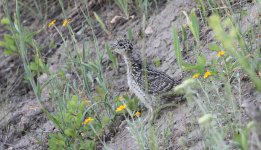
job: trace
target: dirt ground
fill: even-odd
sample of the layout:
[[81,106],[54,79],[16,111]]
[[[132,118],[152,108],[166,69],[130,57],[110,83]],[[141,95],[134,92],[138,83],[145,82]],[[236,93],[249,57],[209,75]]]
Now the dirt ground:
[[[0,90],[1,94],[0,101],[0,149],[47,149],[46,143],[49,133],[55,130],[54,125],[48,120],[39,107],[31,88],[23,79],[23,70],[21,60],[16,56],[5,56],[0,47]],[[196,5],[195,0],[171,0],[169,1],[162,1],[159,5],[158,10],[151,12],[146,28],[151,30],[145,37],[145,53],[148,60],[160,59],[162,63],[158,69],[163,71],[175,79],[179,80],[188,77],[179,68],[173,51],[171,26],[174,25],[179,29],[186,21],[182,11],[190,12]],[[178,108],[173,108],[164,110],[156,121],[156,125],[162,135],[167,128],[171,133],[169,136],[169,141],[163,141],[172,144],[165,144],[173,146],[167,147],[162,143],[162,149],[174,150],[175,149],[183,149],[183,144],[190,149],[204,149],[204,145],[202,141],[201,129],[200,129],[196,119],[198,110],[196,104],[192,103],[189,108],[187,102],[183,102]],[[132,28],[135,34],[134,39],[135,44],[134,48],[139,52],[141,48],[141,44],[139,35],[142,28],[141,18],[133,11],[134,18],[129,20],[122,20],[114,24],[109,23],[113,17],[122,13],[114,4],[110,6],[106,7],[101,4],[94,1],[90,1],[89,6],[92,10],[96,11],[106,24],[111,31],[113,35],[108,37],[95,21],[94,30],[97,36],[100,49],[104,49],[104,43],[107,41],[111,43],[118,37],[122,36],[127,32],[128,28]],[[41,32],[37,37],[37,41],[39,41],[43,49],[43,53],[50,67],[50,70],[54,72],[63,67],[66,60],[63,44],[54,48],[47,47],[50,37],[54,38],[56,43],[62,42],[57,34],[49,32]],[[111,83],[112,87],[110,90],[116,95],[123,93],[128,92],[125,73],[126,67],[122,61],[119,61],[119,73],[116,78],[111,78],[117,74],[108,67],[109,60],[107,55],[103,62],[106,79],[112,79]],[[76,5],[81,3],[78,1],[75,3],[70,1],[65,7],[73,17],[71,27],[75,29],[79,43],[83,43],[82,38],[82,34],[87,35],[87,38],[91,38],[91,31],[84,25],[82,26],[83,17]],[[116,150],[124,149],[129,150],[134,150],[138,149],[134,140],[125,125],[119,131],[107,144],[111,149]],[[242,98],[246,101],[257,101],[261,94],[254,91],[249,81],[242,81],[245,83],[243,87],[244,93],[248,93]],[[26,10],[23,10],[24,24],[33,30],[37,30],[37,26],[43,26],[43,23],[34,19],[31,15],[27,15]],[[47,16],[50,20],[54,18],[62,18],[61,11],[58,6],[58,3],[53,2]],[[207,29],[202,28],[201,33],[204,45],[213,39],[212,33]],[[45,104],[48,110],[52,112],[53,110],[51,103],[48,99],[47,93],[41,98],[45,99]],[[208,62],[215,53],[208,51],[206,46],[202,53],[207,55]],[[195,59],[192,52],[186,53],[186,59],[193,62]],[[47,79],[44,74],[37,79],[40,83]],[[250,4],[246,6],[249,11],[253,11],[256,7]],[[4,28],[0,26],[0,40],[5,32]],[[4,16],[2,7],[0,13],[0,19]],[[243,118],[248,121],[248,115]],[[31,3],[28,0],[24,3]],[[90,44],[90,49],[94,46]]]

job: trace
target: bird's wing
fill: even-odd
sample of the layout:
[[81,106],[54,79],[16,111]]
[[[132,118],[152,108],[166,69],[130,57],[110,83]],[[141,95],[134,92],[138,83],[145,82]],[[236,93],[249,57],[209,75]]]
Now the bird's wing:
[[[173,88],[174,84],[174,80],[171,77],[164,73],[159,71],[157,71],[151,68],[147,68],[147,72],[143,73],[142,85],[140,85],[143,89],[144,90],[148,90],[146,91],[150,94],[158,95],[169,91]],[[147,83],[147,87],[146,85]]]

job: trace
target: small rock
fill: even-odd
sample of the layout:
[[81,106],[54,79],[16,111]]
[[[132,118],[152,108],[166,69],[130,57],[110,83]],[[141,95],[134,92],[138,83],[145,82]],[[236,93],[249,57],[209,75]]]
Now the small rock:
[[39,79],[37,79],[40,84],[42,84],[46,81],[48,80],[48,75],[45,73],[42,74],[42,75],[37,78]]
[[54,122],[48,121],[43,125],[44,132],[45,131],[49,131],[47,132],[53,131],[55,127],[53,123]]
[[132,19],[134,19],[135,16],[133,15],[129,16],[128,18],[126,17],[115,15],[117,16],[114,16],[110,22],[112,24],[114,24],[120,21],[121,20],[125,20],[126,21]]
[[146,35],[151,34],[154,32],[154,31],[151,26],[148,26],[145,30],[145,34],[148,34]]
[[122,16],[121,16],[115,15],[117,16],[114,16],[112,20],[109,22],[112,24],[116,23],[116,22],[122,18]]

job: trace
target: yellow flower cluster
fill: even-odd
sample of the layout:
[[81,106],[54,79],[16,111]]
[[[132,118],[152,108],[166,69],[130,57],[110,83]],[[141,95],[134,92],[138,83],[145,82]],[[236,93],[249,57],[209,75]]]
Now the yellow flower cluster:
[[66,19],[63,21],[63,25],[64,27],[68,26],[68,24],[70,21],[70,19]]
[[219,57],[224,56],[225,52],[223,51],[218,51],[217,57]]
[[125,103],[124,105],[120,105],[116,110],[116,112],[120,112],[126,109],[127,105]]
[[207,78],[213,74],[209,71],[208,71],[204,74],[204,78]]
[[[207,71],[207,73],[206,71],[203,77],[204,79],[207,78],[212,75],[212,72],[211,71]],[[201,74],[197,73],[193,75],[192,78],[195,79],[200,77],[200,75]]]
[[[65,19],[63,22],[62,26],[65,27],[67,27],[71,19]],[[51,21],[48,25],[49,28],[53,26],[54,26],[57,21],[56,19],[55,19]]]
[[49,29],[51,26],[54,26],[57,20],[52,20],[48,25]]
[[141,116],[141,112],[137,111],[135,114],[136,117],[140,117]]
[[201,74],[197,73],[193,75],[192,78],[195,79],[199,77],[200,75]]
[[83,123],[84,125],[88,124],[94,120],[94,118],[89,117],[85,119]]

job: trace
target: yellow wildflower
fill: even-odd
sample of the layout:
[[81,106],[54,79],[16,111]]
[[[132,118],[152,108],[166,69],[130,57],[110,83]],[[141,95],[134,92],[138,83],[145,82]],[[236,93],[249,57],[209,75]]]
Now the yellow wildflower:
[[94,119],[90,117],[89,117],[85,119],[83,123],[85,125],[93,121]]
[[70,21],[70,19],[65,19],[63,22],[63,26],[66,27]]
[[136,117],[140,117],[141,113],[142,112],[137,111],[135,114]]
[[127,105],[125,103],[124,105],[120,105],[116,110],[116,112],[119,112],[124,110],[125,108],[126,110]]
[[204,78],[206,78],[212,75],[213,74],[209,71],[208,71],[204,74]]
[[55,24],[57,20],[55,19],[56,20],[52,20],[48,25],[48,27],[50,27],[54,25],[55,25]]
[[201,74],[197,73],[193,75],[192,78],[195,79],[199,77],[200,75]]
[[124,97],[123,96],[119,96],[117,99],[117,101],[120,101],[124,99]]
[[217,55],[219,57],[223,56],[225,53],[224,51],[219,51]]

